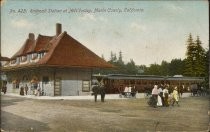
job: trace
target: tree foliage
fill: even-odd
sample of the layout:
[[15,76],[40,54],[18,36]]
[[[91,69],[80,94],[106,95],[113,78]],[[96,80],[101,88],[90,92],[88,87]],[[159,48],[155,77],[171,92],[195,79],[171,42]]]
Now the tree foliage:
[[194,42],[192,35],[190,33],[189,36],[187,40],[186,57],[184,60],[176,58],[171,60],[172,61],[168,62],[164,60],[159,64],[155,64],[157,63],[152,64],[148,67],[145,65],[136,65],[134,60],[132,59],[131,58],[129,62],[125,63],[123,59],[123,52],[119,50],[118,56],[118,58],[115,52],[114,54],[111,50],[110,59],[107,61],[112,64],[117,67],[116,68],[111,70],[97,70],[93,73],[112,74],[124,74],[145,75],[150,75],[171,76],[177,75],[194,76],[205,76],[207,79],[209,72],[209,62],[208,64],[209,58],[209,50],[206,52],[202,46],[202,42],[200,40],[199,35]]
[[184,69],[183,71],[184,64],[184,60],[178,59],[172,59],[169,65],[169,69],[167,70],[169,70],[169,74],[170,76],[177,75],[183,75],[183,73]]
[[190,33],[188,40],[187,41],[187,47],[185,63],[184,71],[184,75],[191,76],[205,76],[206,69],[205,71],[206,62],[205,60],[206,52],[202,46],[201,44],[202,44],[199,38],[199,36],[197,36],[197,38],[194,42],[192,36]]

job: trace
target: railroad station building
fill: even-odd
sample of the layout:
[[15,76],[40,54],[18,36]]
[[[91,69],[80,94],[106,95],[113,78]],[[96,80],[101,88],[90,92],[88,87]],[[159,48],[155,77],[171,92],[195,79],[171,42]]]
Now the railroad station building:
[[94,69],[114,68],[112,67],[114,66],[108,63],[86,47],[69,35],[66,31],[62,32],[62,25],[58,23],[56,26],[56,35],[52,36],[45,36],[39,34],[36,39],[34,33],[29,33],[28,37],[25,42],[19,50],[8,60],[2,64],[2,69],[7,78],[7,85],[6,83],[8,93],[15,93],[19,94],[21,87],[25,87],[27,86],[29,90],[27,93],[33,95],[35,90],[39,88],[41,91],[42,95],[53,96],[65,96],[84,95],[88,95],[91,91],[91,87],[92,73]]

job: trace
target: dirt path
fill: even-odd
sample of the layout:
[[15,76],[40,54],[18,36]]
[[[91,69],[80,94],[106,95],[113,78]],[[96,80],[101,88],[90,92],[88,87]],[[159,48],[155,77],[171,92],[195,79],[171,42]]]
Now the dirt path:
[[209,106],[209,101],[208,97],[196,97],[182,98],[180,101],[180,107],[176,106],[172,107],[168,107],[152,108],[148,106],[145,99],[112,100],[107,100],[103,103],[99,102],[96,103],[91,100],[86,101],[60,100],[38,100],[26,99],[14,97],[6,96],[2,96],[1,99],[2,110],[1,115],[1,124],[3,130],[30,131],[37,131],[70,132],[121,132],[154,131],[154,130],[161,131],[202,131],[207,130],[208,126],[209,118],[207,114]]

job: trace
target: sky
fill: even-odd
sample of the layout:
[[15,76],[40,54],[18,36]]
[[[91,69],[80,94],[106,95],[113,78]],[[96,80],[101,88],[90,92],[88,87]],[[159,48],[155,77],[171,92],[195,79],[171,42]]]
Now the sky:
[[55,35],[56,27],[55,28],[56,23],[62,23],[62,31],[66,31],[71,36],[77,40],[100,57],[103,55],[106,60],[110,60],[111,50],[118,58],[120,50],[122,53],[123,59],[127,64],[132,58],[137,65],[148,65],[156,63],[159,64],[164,60],[169,62],[173,59],[178,58],[184,59],[186,51],[186,42],[190,32],[195,40],[198,35],[205,50],[208,49],[209,37],[209,26],[208,1],[126,1],[61,1],[55,0],[51,1],[47,0],[43,1],[34,0],[30,1],[22,1],[6,0],[1,3],[1,56],[11,57],[18,51],[28,37],[28,33],[34,33],[36,38],[38,34],[51,36]]

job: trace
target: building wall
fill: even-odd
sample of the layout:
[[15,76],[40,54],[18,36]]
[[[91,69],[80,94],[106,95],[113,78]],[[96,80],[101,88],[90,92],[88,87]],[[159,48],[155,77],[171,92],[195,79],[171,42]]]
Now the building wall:
[[81,81],[79,80],[62,80],[62,85],[61,92],[62,90],[61,94],[64,96],[77,95],[79,95],[79,94],[81,90]]
[[[42,70],[38,69],[33,69],[35,70],[26,70],[14,71],[8,72],[6,73],[7,77],[7,91],[8,93],[12,93],[19,94],[20,90],[20,87],[25,87],[27,84],[28,88],[28,93],[29,95],[33,95],[35,92],[35,90],[33,88],[33,83],[32,85],[31,81],[34,77],[38,79],[37,85],[39,86],[42,91],[43,89],[44,95],[53,96],[54,96],[54,85],[53,74],[52,70],[46,69]],[[43,76],[45,76],[49,77],[49,82],[47,83],[43,83],[42,80]],[[18,83],[14,83],[15,80],[19,81],[18,82]],[[17,88],[15,88],[17,84],[20,86]]]
[[42,94],[45,96],[54,96],[54,81],[52,80],[47,83],[40,82],[41,88],[41,89],[44,93]]
[[[29,91],[28,89],[28,94],[32,95],[35,94],[35,89],[33,89],[33,85],[31,81],[34,77],[38,79],[38,88],[39,86],[42,92],[43,90],[43,95],[50,96],[54,96],[54,87],[55,81],[54,83],[54,78],[58,78],[60,79],[61,87],[61,96],[69,96],[82,95],[86,95],[90,94],[90,91],[91,83],[89,83],[89,90],[83,91],[83,81],[90,82],[91,82],[91,70],[79,69],[64,69],[60,70],[50,69],[35,69],[33,70],[27,70],[15,71],[7,73],[8,80],[7,87],[7,91],[8,93],[12,93],[19,94],[20,90],[20,87],[25,87],[27,84]],[[19,82],[19,88],[13,88],[15,87],[14,80],[18,80]],[[46,77],[50,80],[46,82],[43,81],[43,77]]]
[[83,91],[82,89],[83,85],[83,81],[89,81],[90,83],[91,79],[91,71],[89,70],[83,70],[75,69],[77,70],[73,69],[75,70],[60,70],[56,72],[56,77],[62,78],[61,79],[61,95],[66,96],[82,95],[86,95],[90,94],[90,91]]

